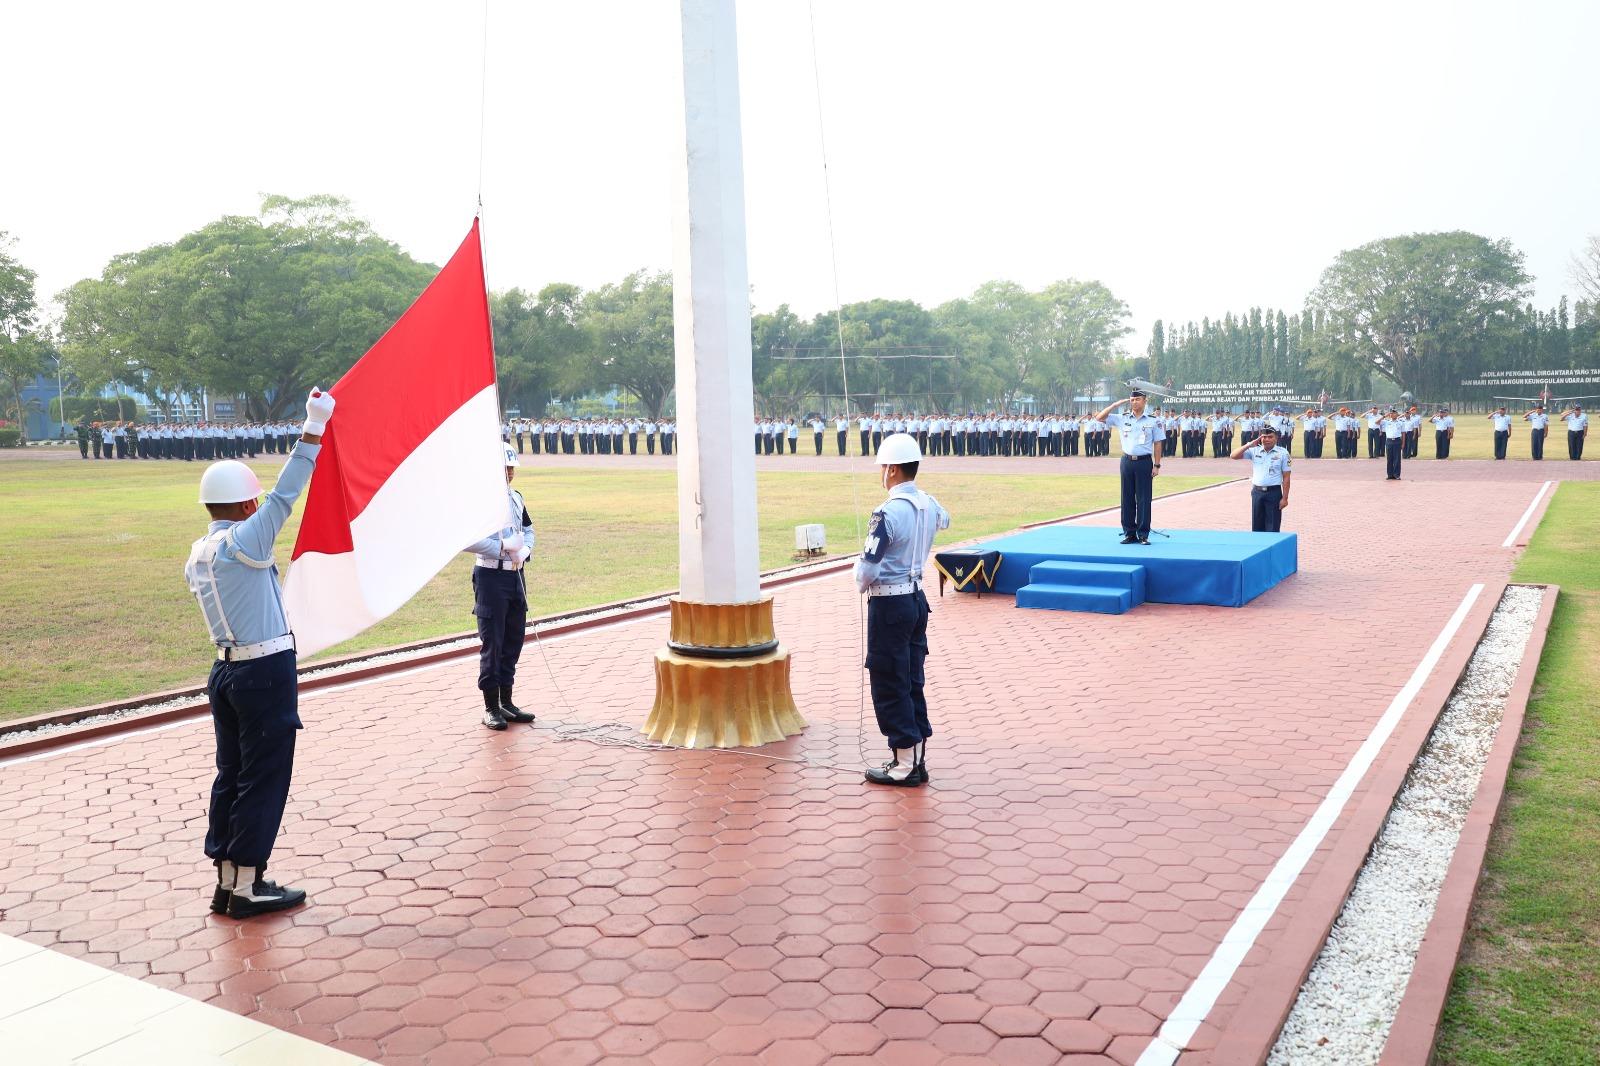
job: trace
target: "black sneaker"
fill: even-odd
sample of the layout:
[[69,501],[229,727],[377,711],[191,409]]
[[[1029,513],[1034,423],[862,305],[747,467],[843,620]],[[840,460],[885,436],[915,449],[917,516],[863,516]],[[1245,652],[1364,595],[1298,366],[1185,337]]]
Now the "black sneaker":
[[227,911],[232,892],[227,888],[218,884],[215,889],[210,906],[211,913],[224,915]]
[[507,719],[500,705],[499,692],[494,689],[484,689],[482,693],[484,704],[482,723],[485,727],[495,731],[504,731],[507,727]]
[[870,769],[865,772],[865,780],[869,783],[902,787],[918,787],[924,783],[924,779],[914,767],[911,773],[905,778],[895,778],[888,771],[896,764],[891,761],[886,763],[883,767]]
[[302,890],[283,887],[269,880],[257,878],[247,892],[236,888],[230,895],[226,913],[230,918],[243,919],[266,913],[287,909],[305,903],[306,893]]

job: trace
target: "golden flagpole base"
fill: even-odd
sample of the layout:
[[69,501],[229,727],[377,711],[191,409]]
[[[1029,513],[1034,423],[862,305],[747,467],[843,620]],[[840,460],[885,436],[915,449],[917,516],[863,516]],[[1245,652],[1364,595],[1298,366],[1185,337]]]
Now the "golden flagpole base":
[[708,604],[672,598],[669,646],[655,653],[656,698],[643,730],[651,740],[686,748],[747,747],[785,739],[806,727],[790,693],[790,655],[774,637],[771,596],[740,604]]

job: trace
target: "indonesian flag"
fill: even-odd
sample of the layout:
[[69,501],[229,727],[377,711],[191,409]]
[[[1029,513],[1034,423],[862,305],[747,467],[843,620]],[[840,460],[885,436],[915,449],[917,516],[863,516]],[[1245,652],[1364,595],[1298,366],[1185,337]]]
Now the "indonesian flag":
[[323,439],[284,589],[285,606],[299,654],[306,657],[350,638],[398,609],[468,544],[505,526],[507,504],[491,330],[478,221],[436,278],[388,332],[330,390],[338,404]]

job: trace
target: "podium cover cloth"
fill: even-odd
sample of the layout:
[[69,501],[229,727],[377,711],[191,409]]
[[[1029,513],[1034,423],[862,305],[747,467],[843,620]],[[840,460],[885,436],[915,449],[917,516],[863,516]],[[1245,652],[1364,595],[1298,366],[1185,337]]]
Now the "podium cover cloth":
[[956,591],[994,592],[994,579],[1001,563],[1001,552],[992,550],[972,549],[953,549],[934,554],[934,564],[940,575],[940,590],[942,595],[946,578],[952,583]]
[[444,268],[388,332],[330,390],[338,406],[325,434],[284,589],[285,608],[300,656],[310,655],[355,635],[400,607],[468,544],[503,526],[506,495],[491,330],[478,221]]

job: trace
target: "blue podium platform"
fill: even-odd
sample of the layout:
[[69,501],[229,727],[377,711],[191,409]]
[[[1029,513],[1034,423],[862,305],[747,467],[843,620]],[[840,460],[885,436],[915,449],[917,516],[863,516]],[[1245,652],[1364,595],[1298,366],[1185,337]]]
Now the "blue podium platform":
[[[980,544],[979,550],[1000,552],[1002,558],[993,582],[994,592],[1018,595],[1018,605],[1119,614],[1142,601],[1239,607],[1245,604],[1297,571],[1297,535],[1203,530],[1170,530],[1170,537],[1152,536],[1151,545],[1122,545],[1120,529],[1102,527],[1056,526],[1033,530]],[[1113,589],[1126,589],[1127,596],[1106,596]]]

